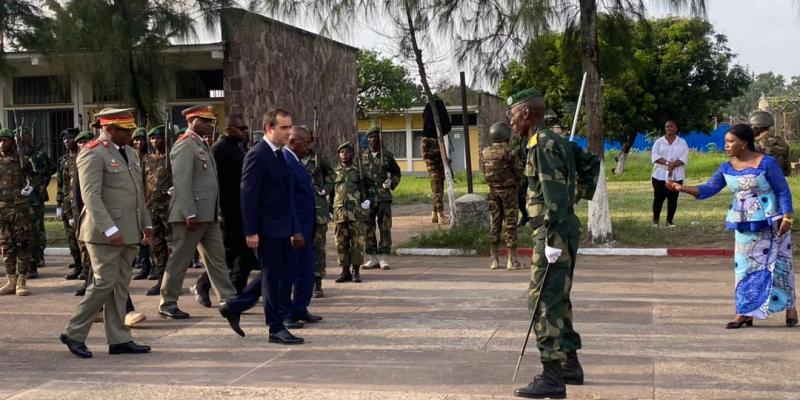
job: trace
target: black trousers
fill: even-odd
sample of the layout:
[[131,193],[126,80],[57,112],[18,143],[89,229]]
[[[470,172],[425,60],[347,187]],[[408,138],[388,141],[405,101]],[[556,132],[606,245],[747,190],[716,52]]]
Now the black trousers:
[[[651,178],[654,191],[654,198],[652,207],[653,213],[653,223],[659,223],[662,208],[665,198],[667,201],[667,214],[666,223],[673,223],[673,220],[677,207],[679,192],[671,191],[666,188],[666,181]],[[675,181],[679,184],[683,184],[683,180]]]

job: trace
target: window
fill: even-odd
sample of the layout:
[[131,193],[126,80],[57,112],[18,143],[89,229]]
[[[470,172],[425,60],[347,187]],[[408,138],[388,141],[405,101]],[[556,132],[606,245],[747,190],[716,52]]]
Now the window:
[[33,132],[33,137],[36,145],[43,145],[43,150],[55,161],[63,154],[65,150],[60,139],[60,132],[67,128],[74,126],[73,119],[73,110],[71,109],[65,109],[12,111],[7,111],[8,124],[10,129],[15,129],[18,122]]
[[421,143],[424,136],[422,130],[416,130],[412,132],[413,137],[412,150],[412,158],[419,159],[423,158],[422,155]]
[[[451,123],[453,127],[463,127],[463,119],[461,113],[455,114],[451,114]],[[468,113],[468,122],[470,126],[477,125],[477,117],[476,113]]]
[[63,76],[37,76],[35,77],[17,77],[13,78],[13,100],[15,105],[44,104],[62,104],[71,102],[71,93],[69,80]]
[[176,71],[176,99],[203,99],[218,98],[224,94],[223,89],[223,75],[222,70],[195,70],[191,71]]
[[383,147],[394,155],[395,158],[407,158],[406,145],[406,131],[396,131],[394,132],[383,132],[382,139],[383,137]]

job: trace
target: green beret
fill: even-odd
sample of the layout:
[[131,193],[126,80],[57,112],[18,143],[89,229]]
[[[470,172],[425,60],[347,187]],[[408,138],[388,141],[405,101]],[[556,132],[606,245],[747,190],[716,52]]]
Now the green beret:
[[376,126],[372,126],[366,133],[366,137],[368,138],[375,135],[379,135],[381,132],[381,131],[380,127]]
[[60,133],[60,137],[62,141],[63,140],[68,137],[73,138],[81,131],[77,128],[67,128]]
[[541,93],[537,89],[533,88],[529,88],[518,92],[513,95],[508,97],[507,102],[508,107],[510,108],[533,99],[543,97]]
[[305,130],[309,135],[313,136],[313,132],[312,128],[306,125],[295,125],[294,127],[298,128],[299,129]]
[[148,138],[154,136],[165,136],[165,129],[166,131],[165,125],[158,125],[147,132],[147,136]]
[[344,142],[346,143],[342,143],[337,149],[337,153],[341,151],[342,149],[349,148],[352,152],[354,149],[353,145],[349,142]]
[[14,135],[13,131],[7,128],[2,128],[4,129],[0,129],[0,139],[14,139]]
[[139,127],[141,128],[137,128],[133,131],[132,138],[133,139],[142,138],[146,138],[147,134],[147,132],[145,128],[143,128]]
[[92,132],[88,131],[81,131],[75,138],[75,142],[79,142],[83,140],[94,140],[94,135]]

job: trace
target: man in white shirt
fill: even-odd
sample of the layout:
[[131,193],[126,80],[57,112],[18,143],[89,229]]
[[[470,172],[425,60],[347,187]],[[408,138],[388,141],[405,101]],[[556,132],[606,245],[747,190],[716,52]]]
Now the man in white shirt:
[[676,211],[679,192],[669,191],[665,185],[666,181],[673,181],[682,184],[685,177],[685,167],[688,162],[688,146],[685,140],[677,136],[677,126],[675,122],[670,120],[665,123],[665,135],[656,140],[652,149],[651,160],[654,165],[652,176],[652,185],[654,190],[653,211],[653,226],[659,226],[662,207],[665,199],[667,200],[667,210],[666,227],[674,227],[673,219]]

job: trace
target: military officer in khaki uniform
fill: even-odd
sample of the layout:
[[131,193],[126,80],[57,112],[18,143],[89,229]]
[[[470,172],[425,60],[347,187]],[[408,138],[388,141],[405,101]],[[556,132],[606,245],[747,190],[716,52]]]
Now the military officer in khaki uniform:
[[132,340],[130,331],[124,324],[132,270],[131,266],[140,242],[148,243],[152,236],[151,222],[144,202],[142,177],[140,160],[134,149],[129,146],[132,130],[136,128],[131,109],[106,109],[97,114],[103,132],[99,138],[85,145],[78,155],[77,167],[82,199],[85,206],[78,219],[79,228],[79,239],[85,242],[91,259],[95,285],[90,286],[60,338],[72,353],[82,358],[91,358],[92,354],[85,345],[85,341],[97,313],[103,308],[106,335],[110,354],[145,353],[150,351],[149,347],[136,344]]
[[179,309],[177,303],[187,269],[198,246],[201,257],[212,286],[223,303],[236,294],[224,258],[224,247],[218,217],[219,193],[215,161],[206,142],[202,138],[212,134],[216,118],[210,105],[200,105],[185,109],[182,113],[186,118],[189,126],[186,132],[178,139],[170,153],[174,192],[170,200],[169,217],[171,232],[172,253],[168,259],[161,289],[160,315],[165,318],[178,319],[188,319],[189,314]]

